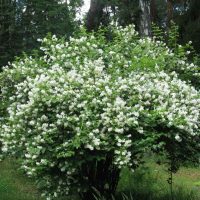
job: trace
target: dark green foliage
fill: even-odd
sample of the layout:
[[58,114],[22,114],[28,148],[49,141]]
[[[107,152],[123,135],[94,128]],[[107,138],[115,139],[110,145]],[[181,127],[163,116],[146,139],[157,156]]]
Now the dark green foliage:
[[74,18],[76,18],[76,13],[78,9],[82,3],[82,0],[71,1],[68,3],[60,3],[63,1],[51,0],[17,0],[19,1],[11,0],[2,0],[0,6],[0,67],[8,63],[6,62],[13,60],[14,56],[20,55],[23,51],[28,53],[32,53],[33,49],[37,48],[39,43],[37,41],[38,38],[43,38],[49,32],[58,36],[63,36],[68,37],[77,29],[78,21]]
[[64,4],[58,4],[58,1],[54,0],[44,0],[40,1],[36,0],[26,0],[23,2],[24,8],[24,12],[21,13],[21,33],[23,37],[24,48],[29,50],[29,49],[33,48],[37,45],[36,41],[38,38],[42,38],[49,32],[50,32],[59,36],[59,35],[63,35],[68,36],[74,31],[75,27],[74,20],[75,14],[73,10],[74,8],[72,10],[72,14],[69,7],[66,3]]
[[139,1],[137,0],[92,0],[90,5],[90,9],[88,13],[87,12],[86,22],[86,26],[88,31],[94,30],[96,31],[100,25],[106,27],[108,26],[110,22],[114,22],[120,25],[125,26],[131,24],[139,24],[139,17],[140,13],[139,8]]
[[181,38],[179,30],[180,30],[179,26],[172,21],[170,24],[168,31],[166,32],[164,28],[160,27],[155,24],[152,24],[152,28],[153,36],[158,40],[163,41],[170,47],[174,54],[174,58],[177,60],[186,60],[188,59],[192,64],[192,62],[197,66],[195,70],[194,68],[192,73],[190,70],[180,70],[175,63],[172,62],[171,65],[167,67],[172,69],[176,71],[180,74],[180,78],[189,82],[198,89],[200,88],[200,79],[195,76],[194,77],[194,73],[199,73],[200,69],[200,58],[197,51],[194,48],[191,42],[186,43],[182,45],[178,44],[182,41]]
[[185,7],[185,11],[180,15],[177,15],[175,20],[180,27],[180,31],[181,37],[183,43],[187,42],[191,40],[195,49],[199,54],[200,50],[200,11],[199,12],[200,6],[200,1],[198,0],[190,0],[188,4],[188,7]]
[[138,2],[138,0],[133,0],[135,1],[129,0],[122,0],[124,1],[117,0],[113,0],[111,4],[111,8],[113,12],[114,18],[114,20],[119,21],[117,22],[121,25],[127,25],[132,23],[137,24],[138,24],[139,16],[139,11],[140,13]]
[[16,45],[14,41],[16,37],[16,34],[14,30],[16,25],[15,22],[15,17],[16,5],[14,1],[8,0],[4,0],[0,2],[0,65],[8,63],[7,62],[9,57],[12,57],[14,53],[13,48],[15,48]]
[[[200,50],[200,41],[199,37],[200,27],[200,14],[199,10],[200,6],[200,0],[166,0],[168,1],[160,0],[151,0],[151,21],[162,27],[164,31],[170,31],[170,21],[173,20],[179,27],[178,31],[180,35],[180,39],[179,43],[185,44],[190,41],[193,41],[193,45],[195,49],[199,54]],[[101,0],[102,8],[102,13],[99,17],[98,22],[99,20],[98,27],[101,23],[103,26],[107,26],[111,21],[116,22],[120,25],[124,26],[133,23],[136,25],[136,30],[139,30],[139,24],[141,11],[139,7],[139,0]],[[94,16],[98,17],[97,15]]]

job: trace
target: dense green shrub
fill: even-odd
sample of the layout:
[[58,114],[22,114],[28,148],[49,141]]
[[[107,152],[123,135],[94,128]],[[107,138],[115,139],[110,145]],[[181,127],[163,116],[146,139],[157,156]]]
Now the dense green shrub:
[[83,199],[90,199],[94,187],[104,196],[108,196],[115,192],[119,177],[120,169],[125,166],[135,169],[139,164],[143,154],[150,149],[159,152],[165,151],[171,161],[176,160],[176,164],[191,158],[195,151],[198,151],[200,104],[199,92],[190,83],[180,79],[180,72],[190,73],[199,78],[198,67],[192,63],[187,63],[185,53],[174,54],[163,42],[153,40],[149,38],[139,39],[132,25],[125,28],[112,28],[112,41],[107,41],[102,33],[92,34],[81,33],[77,38],[71,38],[69,42],[53,37],[43,39],[41,49],[44,55],[40,57],[26,57],[15,62],[5,68],[1,74],[1,90],[2,94],[1,109],[2,116],[1,121],[1,134],[2,152],[17,156],[21,159],[21,167],[30,177],[35,177],[45,196],[49,199],[59,196],[63,196],[74,191],[78,191]]

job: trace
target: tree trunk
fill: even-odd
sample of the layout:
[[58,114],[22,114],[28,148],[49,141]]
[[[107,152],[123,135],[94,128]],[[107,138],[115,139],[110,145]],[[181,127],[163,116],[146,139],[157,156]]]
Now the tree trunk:
[[90,31],[98,29],[99,26],[101,22],[103,16],[103,12],[104,4],[102,0],[91,0],[90,3],[90,8],[87,15],[86,22],[86,27],[88,31]]
[[86,181],[84,183],[88,188],[86,192],[80,194],[81,199],[84,200],[96,200],[97,196],[99,198],[112,199],[112,195],[114,195],[118,184],[119,179],[120,171],[113,163],[113,153],[111,153],[106,156],[105,160],[97,161],[95,161],[95,160],[83,165],[82,166],[80,170],[82,178],[83,177],[87,177]]
[[151,28],[150,11],[150,0],[139,0],[140,13],[140,20],[139,29],[141,36],[150,36],[151,34]]
[[156,5],[156,1],[155,0],[151,0],[150,5],[151,20],[151,22],[152,22],[156,23],[158,20],[158,14]]
[[173,18],[173,4],[172,0],[167,0],[167,27],[171,26],[170,25],[170,23]]

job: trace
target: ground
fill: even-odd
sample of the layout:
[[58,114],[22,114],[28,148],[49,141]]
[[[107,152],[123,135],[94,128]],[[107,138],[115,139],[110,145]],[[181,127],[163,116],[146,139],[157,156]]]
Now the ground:
[[[168,174],[165,166],[156,164],[152,160],[148,160],[147,164],[133,173],[126,169],[123,172],[118,187],[118,192],[122,192],[128,196],[130,196],[130,192],[132,193],[131,195],[134,200],[170,200],[170,195],[169,186],[167,182]],[[0,163],[0,200],[43,200],[40,195],[36,188],[32,180],[29,179],[25,176],[18,169],[18,165],[14,159],[7,159]],[[174,200],[200,200],[200,167],[182,167],[178,173],[174,175]]]

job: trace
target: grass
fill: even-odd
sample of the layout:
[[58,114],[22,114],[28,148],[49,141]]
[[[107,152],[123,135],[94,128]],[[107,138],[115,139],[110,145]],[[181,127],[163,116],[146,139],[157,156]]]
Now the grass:
[[[133,173],[126,169],[122,172],[120,181],[118,187],[118,194],[115,200],[129,200],[171,200],[171,194],[170,196],[169,186],[167,182],[168,175],[164,167],[156,164],[152,161],[148,161],[147,164],[137,170]],[[24,176],[17,168],[18,168],[16,161],[8,159],[0,163],[0,200],[43,200],[41,197],[34,184],[33,181]],[[200,168],[190,167],[182,167],[178,173],[174,175],[174,188],[173,192],[174,200],[200,200]],[[77,200],[74,198],[70,198],[70,200]],[[122,196],[123,193],[124,199]]]
[[[127,196],[132,196],[133,200],[170,200],[172,199],[170,190],[169,185],[167,182],[169,175],[164,166],[155,164],[156,162],[148,161],[146,165],[140,168],[133,173],[128,170],[124,170],[118,186],[118,190],[119,192],[127,194]],[[182,167],[177,173],[173,175],[173,200],[200,200],[200,168],[190,167]],[[131,191],[131,195],[130,194]]]
[[8,159],[0,163],[0,200],[41,200],[40,195],[32,181],[28,179],[18,170],[18,167],[16,163],[12,160]]

